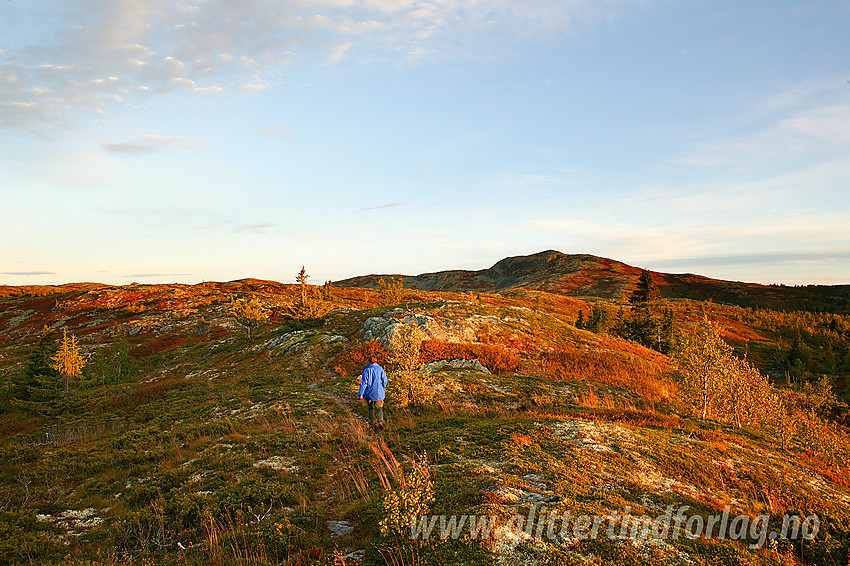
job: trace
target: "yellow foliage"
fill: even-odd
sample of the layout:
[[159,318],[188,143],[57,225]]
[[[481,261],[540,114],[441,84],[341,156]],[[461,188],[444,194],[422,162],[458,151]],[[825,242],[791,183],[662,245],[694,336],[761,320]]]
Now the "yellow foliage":
[[420,354],[421,340],[416,337],[414,328],[408,325],[401,325],[392,340],[391,350],[388,356],[387,363],[390,375],[389,386],[389,394],[396,406],[403,407],[410,405],[425,405],[431,402],[435,395],[433,384],[427,375],[421,371]]
[[381,290],[381,295],[385,305],[391,305],[400,303],[402,296],[403,280],[402,276],[397,279],[391,277],[387,283],[383,278],[379,279],[378,284]]
[[681,393],[692,409],[703,418],[731,421],[740,428],[743,424],[763,423],[771,419],[774,413],[780,409],[779,400],[768,379],[747,361],[736,358],[731,347],[721,338],[721,327],[705,318],[699,325],[695,332],[681,333],[672,356],[678,367],[682,384]]
[[248,333],[248,337],[251,338],[252,328],[267,318],[268,314],[263,308],[260,302],[254,295],[249,298],[247,296],[240,299],[232,299],[230,305],[230,311],[237,320],[237,322],[246,328]]
[[79,378],[82,374],[82,370],[86,363],[79,350],[76,339],[73,335],[68,336],[67,329],[64,331],[62,343],[56,355],[51,358],[52,362],[50,366],[64,376],[65,380],[65,388],[67,392],[70,379],[75,378]]
[[397,468],[395,472],[397,482],[394,486],[385,475],[380,475],[385,492],[383,503],[383,516],[379,523],[382,534],[386,536],[392,535],[403,536],[410,527],[412,518],[429,513],[429,504],[434,501],[434,490],[427,464],[427,458],[423,453],[423,457],[412,459],[412,469],[408,472],[402,471],[393,457],[392,461]]

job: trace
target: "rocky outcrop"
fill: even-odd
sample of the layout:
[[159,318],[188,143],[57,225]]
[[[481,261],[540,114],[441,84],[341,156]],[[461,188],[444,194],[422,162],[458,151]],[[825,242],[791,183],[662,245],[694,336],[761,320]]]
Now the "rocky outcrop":
[[490,371],[477,360],[471,360],[459,358],[449,358],[447,359],[437,360],[424,364],[422,370],[428,372],[434,372],[449,369],[472,369],[481,373],[490,374]]
[[421,340],[427,339],[453,343],[467,343],[476,341],[476,333],[479,323],[470,319],[456,319],[400,309],[396,309],[381,317],[377,316],[368,318],[362,325],[358,332],[363,334],[363,340],[376,340],[386,347],[391,349],[393,340],[403,326],[408,326],[414,328],[414,336]]

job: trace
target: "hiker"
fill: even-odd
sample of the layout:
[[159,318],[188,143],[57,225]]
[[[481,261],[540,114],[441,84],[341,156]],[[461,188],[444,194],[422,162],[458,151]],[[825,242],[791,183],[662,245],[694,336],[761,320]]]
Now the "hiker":
[[383,431],[384,425],[383,407],[385,396],[385,392],[388,381],[387,375],[384,370],[377,362],[377,358],[373,355],[370,359],[371,363],[364,368],[361,376],[359,392],[359,399],[366,402],[367,406],[369,423],[374,427]]

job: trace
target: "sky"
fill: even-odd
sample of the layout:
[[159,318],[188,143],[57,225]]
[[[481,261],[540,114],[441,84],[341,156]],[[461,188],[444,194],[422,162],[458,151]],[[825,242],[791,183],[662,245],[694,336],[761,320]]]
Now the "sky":
[[415,274],[446,269],[485,269],[504,257],[553,250],[613,258],[642,268],[770,284],[850,284],[850,3],[845,1],[633,0],[37,0],[0,0],[0,284],[14,285],[96,281],[113,284],[236,280],[247,276],[291,283],[303,265],[314,283],[371,273]]

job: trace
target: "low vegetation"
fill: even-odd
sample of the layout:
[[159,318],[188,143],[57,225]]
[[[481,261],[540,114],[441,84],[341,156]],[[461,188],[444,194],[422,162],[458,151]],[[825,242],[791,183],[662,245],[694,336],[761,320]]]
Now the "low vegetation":
[[[12,564],[122,565],[491,564],[798,565],[847,564],[850,541],[850,452],[846,418],[850,318],[840,314],[776,311],[660,297],[648,275],[623,299],[571,297],[528,288],[470,294],[403,289],[400,278],[373,290],[309,285],[305,269],[296,286],[254,280],[226,283],[73,287],[0,297],[0,562]],[[552,538],[514,529],[517,517],[591,516],[629,530],[627,517],[662,517],[671,505],[702,521],[727,511],[780,529],[784,516],[819,518],[817,537],[759,540],[754,528],[743,538],[580,538],[571,530]],[[374,354],[387,369],[391,380],[384,432],[372,432],[356,399],[357,377]],[[431,538],[411,540],[410,524],[424,517],[435,525]],[[468,529],[486,526],[492,537]]]

